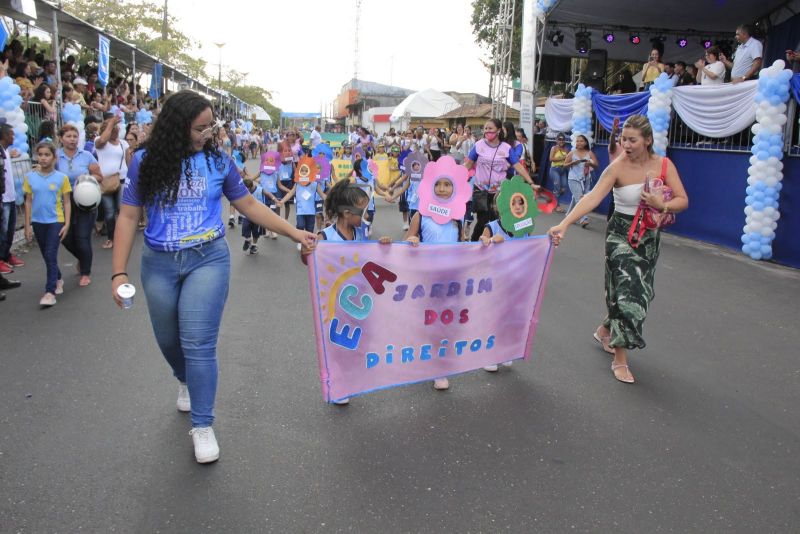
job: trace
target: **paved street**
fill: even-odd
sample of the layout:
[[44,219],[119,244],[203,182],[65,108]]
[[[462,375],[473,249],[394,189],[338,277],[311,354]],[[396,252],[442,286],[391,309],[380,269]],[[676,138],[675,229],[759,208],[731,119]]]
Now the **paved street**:
[[[797,355],[800,273],[671,236],[664,240],[656,277],[656,296],[644,331],[649,347],[632,355],[633,387],[613,380],[608,357],[591,337],[603,314],[603,219],[595,217],[587,230],[574,226],[555,256],[532,359],[494,374],[478,371],[452,379],[450,392],[435,392],[428,383],[386,390],[357,398],[346,408],[324,404],[320,390],[306,274],[293,244],[285,239],[264,242],[258,257],[243,256],[239,228],[228,235],[232,257],[231,287],[219,341],[220,376],[215,429],[222,449],[219,463],[202,467],[194,459],[187,415],[175,411],[176,384],[156,347],[142,294],[130,311],[117,310],[110,297],[110,255],[96,238],[92,286],[79,289],[71,255],[60,253],[67,288],[53,309],[39,310],[45,266],[37,250],[24,255],[27,264],[10,277],[24,281],[0,306],[3,341],[0,380],[0,532],[558,532],[797,532],[800,518],[800,363]],[[377,231],[401,238],[400,219],[395,207],[378,203]],[[139,235],[128,271],[139,287]],[[561,216],[540,216],[536,227],[543,232]]]

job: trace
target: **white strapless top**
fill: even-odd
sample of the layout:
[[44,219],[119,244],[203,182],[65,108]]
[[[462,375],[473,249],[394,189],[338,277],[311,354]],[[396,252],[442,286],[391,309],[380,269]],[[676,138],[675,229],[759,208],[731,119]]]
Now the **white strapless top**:
[[615,211],[619,212],[626,215],[634,216],[641,200],[640,199],[644,183],[639,184],[633,184],[625,186],[613,188],[613,194],[615,205]]

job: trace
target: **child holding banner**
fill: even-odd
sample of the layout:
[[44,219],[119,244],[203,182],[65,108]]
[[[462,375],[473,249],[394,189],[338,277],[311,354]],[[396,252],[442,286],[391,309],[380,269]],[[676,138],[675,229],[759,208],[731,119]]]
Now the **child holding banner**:
[[[371,201],[371,196],[364,188],[346,181],[339,181],[329,190],[324,202],[324,213],[327,220],[331,221],[331,225],[319,232],[317,236],[319,241],[367,241],[362,222]],[[313,251],[303,245],[301,249],[301,258],[303,263],[307,263],[307,256]],[[391,238],[387,236],[382,236],[379,241],[382,244],[391,244]],[[335,402],[335,404],[344,405],[349,404],[349,397]]]
[[[432,170],[435,166],[431,163],[426,169],[425,175],[419,186],[422,199],[419,211],[415,213],[411,219],[410,226],[405,238],[412,246],[419,246],[420,242],[431,243],[452,243],[462,241],[462,230],[460,218],[464,213],[466,202],[466,198],[469,194],[466,178],[466,170],[464,169],[464,184],[460,184],[466,195],[461,202],[455,184],[450,180],[451,173],[439,172],[439,168]],[[449,390],[449,381],[447,377],[434,379],[434,389],[439,390]],[[452,202],[462,204],[458,206],[449,206],[447,216],[441,216],[442,208],[432,203],[448,205]],[[448,156],[441,159],[443,163],[452,162],[453,166],[464,168],[455,164],[454,159]],[[430,182],[434,182],[433,187],[433,198],[427,194],[430,187]],[[431,207],[436,207],[438,211],[432,211]],[[450,218],[451,211],[453,216],[458,218]]]

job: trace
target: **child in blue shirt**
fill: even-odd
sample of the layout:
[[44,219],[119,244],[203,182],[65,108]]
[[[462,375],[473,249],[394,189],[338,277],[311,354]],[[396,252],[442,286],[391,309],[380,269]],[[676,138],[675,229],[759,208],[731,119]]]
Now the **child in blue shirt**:
[[[259,178],[261,189],[261,198],[262,202],[278,215],[280,214],[280,209],[278,205],[280,199],[280,195],[278,187],[278,173],[276,172],[269,174],[261,171]],[[264,235],[269,234],[270,239],[277,239],[278,235],[277,233],[270,231],[265,231]]]
[[52,142],[44,141],[37,145],[36,150],[40,170],[27,173],[23,180],[23,190],[26,194],[25,205],[25,235],[28,241],[32,241],[34,234],[46,265],[47,277],[44,296],[40,299],[40,305],[44,307],[56,305],[56,295],[63,293],[63,281],[57,262],[57,256],[59,245],[68,232],[71,212],[70,195],[72,189],[67,175],[55,170],[56,148]]
[[[243,250],[247,254],[254,255],[258,253],[257,243],[259,238],[262,234],[262,230],[260,226],[254,224],[248,219],[245,216],[242,221],[242,236],[244,237]],[[257,199],[262,198],[262,188],[251,179],[245,178],[243,182],[248,191]]]
[[[417,210],[411,219],[410,227],[404,239],[414,246],[419,246],[420,242],[429,243],[453,243],[462,241],[462,230],[460,221],[450,220],[442,224],[435,222],[431,217],[421,215]],[[442,176],[434,183],[434,193],[437,197],[445,200],[451,198],[454,192],[453,182]],[[434,389],[439,390],[449,390],[449,381],[447,377],[434,379]]]
[[[319,183],[315,181],[311,181],[307,184],[295,183],[294,185],[278,203],[278,207],[287,204],[294,196],[296,207],[296,228],[310,232],[314,231],[316,220],[315,195],[319,195],[324,200],[326,195]],[[301,246],[298,242],[298,250]]]

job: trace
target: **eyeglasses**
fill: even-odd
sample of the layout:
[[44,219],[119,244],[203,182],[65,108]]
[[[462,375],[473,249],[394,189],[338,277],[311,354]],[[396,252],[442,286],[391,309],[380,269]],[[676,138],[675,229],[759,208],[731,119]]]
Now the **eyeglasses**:
[[194,129],[192,130],[199,135],[199,136],[204,137],[210,136],[213,132],[213,127],[209,127],[202,130]]

